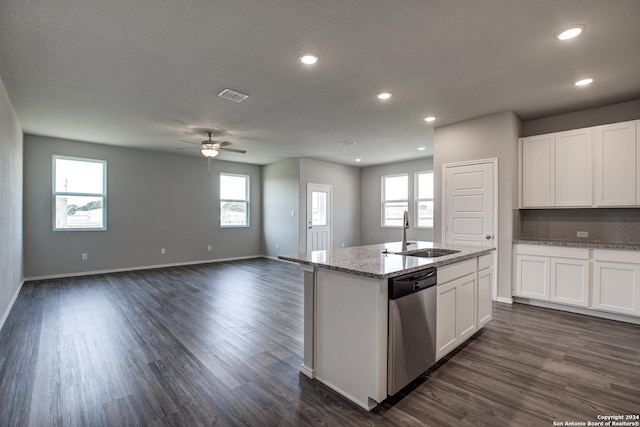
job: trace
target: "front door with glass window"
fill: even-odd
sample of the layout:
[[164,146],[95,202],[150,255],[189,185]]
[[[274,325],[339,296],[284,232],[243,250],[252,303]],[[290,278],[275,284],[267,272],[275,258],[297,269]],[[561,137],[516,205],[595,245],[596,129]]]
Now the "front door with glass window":
[[331,245],[331,193],[332,187],[329,185],[315,184],[307,183],[307,190],[307,252],[330,249]]

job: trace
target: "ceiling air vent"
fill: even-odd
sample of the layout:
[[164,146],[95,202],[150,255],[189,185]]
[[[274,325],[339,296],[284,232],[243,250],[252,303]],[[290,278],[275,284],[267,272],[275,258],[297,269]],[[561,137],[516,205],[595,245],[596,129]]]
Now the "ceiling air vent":
[[239,92],[229,89],[225,89],[218,93],[219,97],[236,102],[238,103],[243,101],[248,98],[248,95],[243,94]]

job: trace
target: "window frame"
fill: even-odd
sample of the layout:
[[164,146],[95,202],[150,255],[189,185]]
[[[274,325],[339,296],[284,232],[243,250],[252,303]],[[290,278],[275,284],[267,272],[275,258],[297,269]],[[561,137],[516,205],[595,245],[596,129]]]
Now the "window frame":
[[[415,172],[414,177],[414,208],[415,212],[414,219],[415,228],[428,229],[433,229],[434,220],[434,216],[431,216],[432,224],[431,226],[423,226],[419,225],[419,206],[420,202],[428,201],[432,202],[432,207],[434,203],[435,189],[435,175],[433,171],[425,170],[427,171],[421,171]],[[432,198],[419,198],[420,190],[419,186],[420,181],[419,176],[423,174],[431,174],[433,178],[434,186],[432,189]]]
[[[235,228],[250,228],[250,213],[251,209],[250,198],[250,175],[246,174],[220,172],[219,177],[219,224],[220,228],[230,229]],[[241,177],[245,179],[245,189],[246,199],[223,199],[221,196],[222,176]],[[222,224],[223,219],[222,204],[224,202],[241,202],[246,204],[246,209],[245,216],[246,223],[237,225],[231,224]]]
[[[52,231],[107,231],[107,162],[106,160],[54,154],[52,157]],[[58,196],[96,197],[102,197],[102,227],[68,227],[62,228],[57,226],[56,221],[56,201]],[[57,191],[56,187],[57,179],[57,170],[56,163],[58,159],[63,160],[68,160],[82,162],[102,164],[102,193],[92,193],[63,191]]]
[[[388,228],[402,228],[402,224],[396,225],[390,225],[386,224],[386,218],[385,214],[386,210],[385,208],[388,203],[397,203],[401,202],[406,203],[407,211],[411,210],[410,209],[409,196],[409,173],[401,173],[395,174],[385,175],[381,176],[381,227]],[[407,181],[407,199],[386,199],[385,188],[386,188],[385,181],[388,178],[394,178],[397,177],[406,177]]]

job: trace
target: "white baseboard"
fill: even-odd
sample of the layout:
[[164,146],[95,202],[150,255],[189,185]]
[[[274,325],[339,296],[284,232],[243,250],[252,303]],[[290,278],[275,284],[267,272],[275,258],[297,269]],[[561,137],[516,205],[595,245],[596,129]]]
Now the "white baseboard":
[[221,262],[240,260],[258,258],[264,258],[264,255],[250,255],[252,256],[235,257],[216,259],[183,262],[142,266],[137,266],[100,270],[77,272],[65,273],[50,275],[27,277],[26,276],[25,281],[36,281],[61,278],[113,273],[122,272],[143,270],[181,266],[203,264]]
[[4,325],[13,306],[18,297],[19,294],[26,280],[22,280],[22,281],[17,289],[14,294],[7,308],[3,314],[2,313],[2,317],[0,320],[0,331]]
[[516,297],[514,302],[545,308],[553,309],[563,311],[580,314],[612,320],[635,324],[640,324],[640,317],[628,316],[623,314],[611,313],[592,309],[553,303],[545,301],[540,301],[526,298]]
[[512,304],[513,302],[513,298],[497,297],[495,301],[508,304]]
[[308,367],[304,364],[301,364],[300,371],[301,373],[310,378],[313,379],[315,378],[315,370]]

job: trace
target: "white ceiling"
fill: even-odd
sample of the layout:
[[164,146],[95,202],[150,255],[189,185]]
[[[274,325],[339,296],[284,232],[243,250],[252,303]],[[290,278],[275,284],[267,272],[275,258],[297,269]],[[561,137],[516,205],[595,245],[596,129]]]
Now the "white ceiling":
[[[208,128],[248,154],[222,153],[220,159],[265,164],[289,157],[303,157],[361,166],[429,156],[432,152],[432,128],[498,112],[513,111],[523,120],[616,103],[640,98],[640,0],[321,0],[192,0],[170,1],[2,0],[0,7],[0,73],[25,133],[200,156],[197,150],[174,150],[185,145],[177,140],[200,141]],[[562,28],[575,23],[587,25],[582,37],[561,43],[553,35]],[[250,95],[246,102],[236,103],[215,96],[227,87]],[[308,50],[317,53],[321,60],[313,67],[301,65],[297,57]],[[596,76],[595,84],[577,89],[571,82],[585,76]],[[382,103],[375,96],[381,89],[394,93],[391,99]],[[428,114],[439,117],[432,126],[422,121]],[[347,139],[358,143],[347,147],[337,144]]]

